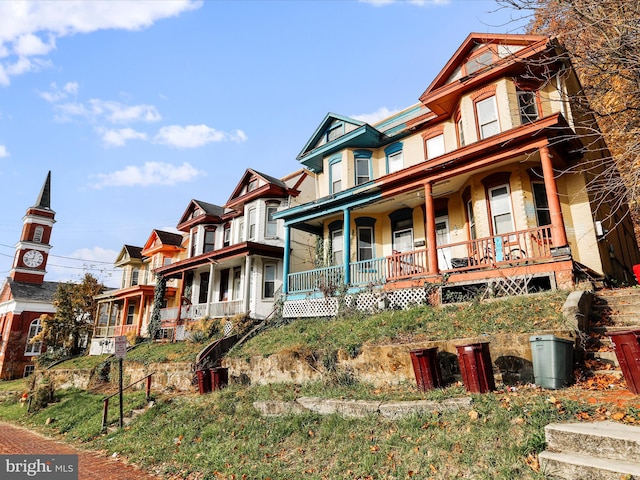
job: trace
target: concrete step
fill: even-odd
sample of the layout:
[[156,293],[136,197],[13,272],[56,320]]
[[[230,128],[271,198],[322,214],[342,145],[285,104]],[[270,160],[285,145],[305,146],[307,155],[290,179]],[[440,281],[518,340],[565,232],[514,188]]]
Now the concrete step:
[[612,367],[619,368],[619,362],[616,355],[614,351],[590,351],[585,353],[587,359],[595,360],[607,365],[611,365]]
[[[549,451],[603,458],[614,461],[613,463],[627,462],[631,459],[640,459],[640,427],[605,421],[604,422],[555,424],[550,424],[545,427],[545,432],[547,447]],[[638,469],[640,475],[640,464],[636,464]]]
[[544,451],[539,454],[539,459],[541,467],[541,471],[545,474],[545,478],[555,479],[582,480],[610,480],[633,479],[640,478],[640,464],[628,461],[612,460],[589,456],[570,453],[548,451]]

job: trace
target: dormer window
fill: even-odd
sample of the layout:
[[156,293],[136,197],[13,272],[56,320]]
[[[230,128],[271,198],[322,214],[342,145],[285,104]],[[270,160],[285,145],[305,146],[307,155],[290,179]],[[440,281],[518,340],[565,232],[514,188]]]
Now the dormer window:
[[343,135],[344,131],[344,124],[341,122],[335,122],[325,131],[325,140],[327,143],[332,141]]
[[469,58],[465,65],[466,70],[466,74],[469,75],[490,65],[493,61],[494,56],[491,50],[488,49],[480,53]]

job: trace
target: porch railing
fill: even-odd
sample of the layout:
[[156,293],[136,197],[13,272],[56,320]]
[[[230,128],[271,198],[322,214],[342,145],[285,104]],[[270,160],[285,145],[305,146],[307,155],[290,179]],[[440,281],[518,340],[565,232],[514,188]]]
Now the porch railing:
[[[533,261],[542,261],[552,258],[551,226],[543,226],[496,236],[438,246],[438,267],[440,272],[448,273],[508,266],[526,263]],[[390,256],[350,263],[351,286],[360,286],[372,283],[380,284],[388,281],[425,275],[428,273],[428,265],[427,248],[408,252],[395,252]],[[301,272],[290,273],[288,277],[288,293],[300,293],[321,290],[330,286],[334,288],[343,281],[343,266],[333,266]]]
[[351,284],[356,285],[377,284],[386,280],[387,274],[385,262],[385,258],[376,258],[376,259],[354,262],[350,264],[350,272]]
[[343,276],[343,266],[337,266],[325,267],[304,272],[294,273],[289,275],[289,291],[304,291],[321,290],[334,287],[342,283]]
[[115,335],[115,326],[97,326],[94,331],[94,335],[93,336],[97,338],[103,338],[114,337]]

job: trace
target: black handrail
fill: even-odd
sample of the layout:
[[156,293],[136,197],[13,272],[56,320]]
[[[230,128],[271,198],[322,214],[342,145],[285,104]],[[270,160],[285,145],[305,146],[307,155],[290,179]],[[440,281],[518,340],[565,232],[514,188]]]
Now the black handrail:
[[[128,385],[121,390],[123,391],[137,384],[146,379],[147,380],[146,389],[146,400],[149,401],[150,397],[151,385],[152,375],[156,372],[152,372],[144,377]],[[109,400],[116,395],[117,395],[121,392],[117,392],[108,396],[103,399],[103,408],[102,429],[106,428],[108,412]]]

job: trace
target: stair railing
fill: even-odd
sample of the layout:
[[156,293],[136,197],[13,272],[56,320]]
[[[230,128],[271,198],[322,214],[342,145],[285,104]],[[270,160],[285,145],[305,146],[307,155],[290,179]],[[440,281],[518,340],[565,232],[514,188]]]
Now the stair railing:
[[[156,372],[152,372],[146,376],[128,385],[122,389],[123,391],[145,380],[146,380],[146,401],[148,402],[150,398],[152,378],[152,375]],[[103,399],[103,408],[102,427],[103,431],[106,428],[107,422],[109,404],[109,400],[113,397],[119,394],[121,392],[117,392],[108,396]]]

